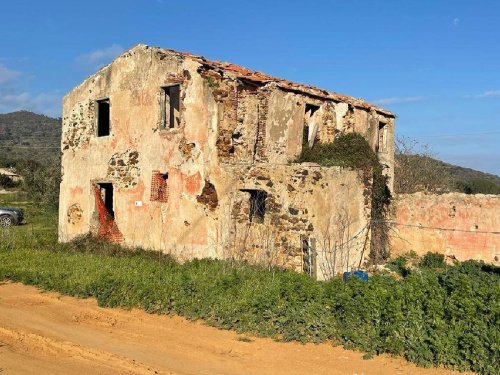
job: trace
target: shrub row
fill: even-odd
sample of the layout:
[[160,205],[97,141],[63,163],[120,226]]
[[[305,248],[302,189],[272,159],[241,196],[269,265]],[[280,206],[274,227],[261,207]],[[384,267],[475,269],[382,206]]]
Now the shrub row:
[[374,275],[367,283],[352,277],[346,284],[337,278],[321,283],[299,273],[275,269],[270,271],[245,264],[232,264],[226,261],[212,260],[194,260],[181,265],[167,256],[139,251],[125,252],[115,246],[94,246],[88,240],[72,245],[54,245],[53,249],[18,248],[14,250],[0,245],[0,280],[18,281],[77,297],[96,297],[100,306],[132,308],[137,307],[152,313],[166,314],[175,313],[191,319],[201,319],[214,326],[287,341],[316,342],[327,341],[366,351],[368,356],[381,353],[401,355],[420,366],[441,365],[462,370],[472,370],[491,375],[500,373],[500,276],[497,268],[488,268],[484,264],[471,261],[437,271],[427,267],[412,272],[399,280],[387,275]]

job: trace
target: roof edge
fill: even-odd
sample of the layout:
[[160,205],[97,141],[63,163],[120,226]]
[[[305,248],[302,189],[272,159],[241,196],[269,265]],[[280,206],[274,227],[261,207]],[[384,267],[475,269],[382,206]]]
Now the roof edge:
[[139,43],[126,50],[114,58],[110,63],[105,65],[92,74],[87,77],[64,96],[63,100],[71,93],[90,79],[109,67],[118,59],[136,50],[144,50],[151,49],[173,54],[183,58],[188,58],[196,61],[203,65],[229,73],[237,78],[248,80],[262,84],[274,82],[280,89],[299,92],[308,95],[337,102],[345,102],[359,108],[367,110],[373,110],[384,115],[395,118],[395,113],[370,103],[365,100],[323,89],[310,85],[295,82],[285,79],[268,75],[264,73],[246,68],[235,64],[214,60],[210,60],[201,55],[197,55],[187,52],[182,52],[170,49],[147,45],[143,43]]

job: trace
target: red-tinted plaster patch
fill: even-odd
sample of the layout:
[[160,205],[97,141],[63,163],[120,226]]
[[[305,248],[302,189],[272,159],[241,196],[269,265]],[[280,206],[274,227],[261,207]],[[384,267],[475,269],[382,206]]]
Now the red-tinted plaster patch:
[[153,104],[153,100],[152,96],[149,92],[142,90],[133,90],[130,99],[130,105],[133,106],[150,106]]
[[73,199],[76,195],[81,195],[83,192],[83,187],[79,186],[77,186],[73,188],[70,188],[70,194]]
[[187,194],[192,195],[197,195],[200,193],[201,187],[201,175],[198,171],[196,174],[188,176],[184,175],[183,174],[184,185],[184,189]]

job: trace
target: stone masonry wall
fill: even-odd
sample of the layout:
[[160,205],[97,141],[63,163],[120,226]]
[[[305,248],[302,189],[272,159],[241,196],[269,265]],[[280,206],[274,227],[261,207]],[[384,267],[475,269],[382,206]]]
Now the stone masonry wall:
[[455,193],[436,195],[417,193],[400,195],[394,201],[394,222],[391,243],[391,253],[395,255],[402,254],[412,250],[421,256],[429,251],[442,253],[456,258],[461,261],[469,259],[484,260],[485,262],[499,264],[500,252],[500,196],[490,195],[470,195]]

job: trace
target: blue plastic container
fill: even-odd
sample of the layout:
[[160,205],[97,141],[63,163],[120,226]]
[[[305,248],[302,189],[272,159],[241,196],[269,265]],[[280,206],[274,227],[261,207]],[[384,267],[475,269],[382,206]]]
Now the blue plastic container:
[[345,282],[352,276],[356,277],[364,281],[368,281],[368,279],[369,277],[367,273],[363,271],[355,270],[357,271],[348,272],[344,272],[343,275],[343,281]]

